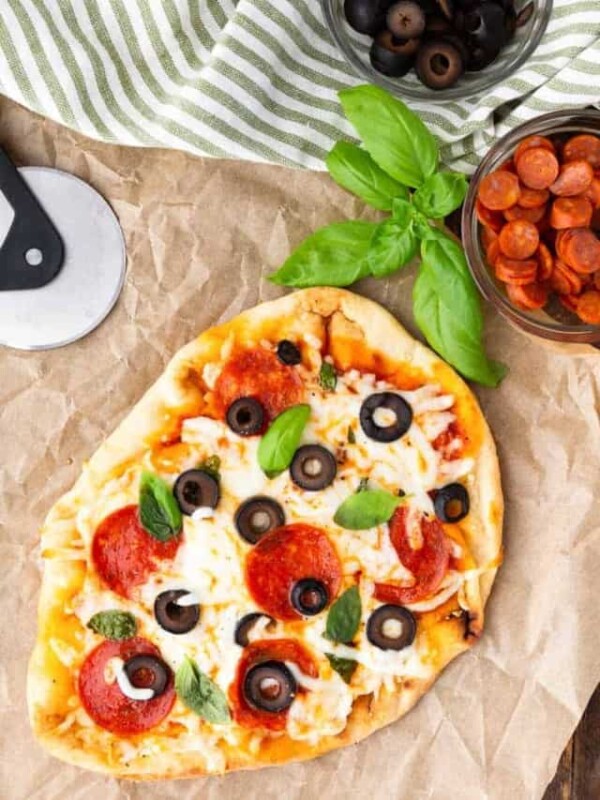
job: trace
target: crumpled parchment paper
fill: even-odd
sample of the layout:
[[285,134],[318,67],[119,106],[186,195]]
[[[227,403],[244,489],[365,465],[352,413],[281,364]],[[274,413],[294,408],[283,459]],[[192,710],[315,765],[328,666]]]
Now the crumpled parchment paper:
[[[0,103],[0,142],[19,163],[50,165],[75,173],[98,189],[112,203],[125,232],[129,256],[127,282],[117,307],[99,329],[82,341],[54,351],[30,353],[0,348],[0,796],[8,800],[227,800],[313,800],[317,798],[401,798],[409,800],[537,800],[554,773],[559,756],[600,677],[600,440],[599,407],[600,354],[577,358],[556,352],[520,334],[490,312],[486,335],[492,355],[510,365],[511,373],[498,390],[477,391],[498,443],[506,497],[505,560],[490,600],[487,630],[479,646],[453,663],[430,692],[407,717],[357,745],[312,762],[216,778],[148,785],[117,781],[65,765],[48,756],[34,741],[28,725],[25,702],[26,663],[34,638],[39,575],[37,530],[52,502],[71,485],[84,461],[160,373],[169,357],[199,331],[282,291],[264,278],[306,234],[324,223],[367,214],[363,207],[324,175],[242,163],[199,159],[174,151],[128,149],[95,143],[2,99]],[[410,303],[412,270],[384,282],[364,281],[355,288],[389,307],[414,332]]]

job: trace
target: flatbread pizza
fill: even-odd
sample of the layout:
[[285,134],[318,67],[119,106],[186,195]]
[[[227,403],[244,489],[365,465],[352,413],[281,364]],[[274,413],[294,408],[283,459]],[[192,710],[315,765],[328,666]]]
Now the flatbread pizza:
[[39,611],[39,631],[28,674],[29,715],[37,738],[57,757],[81,766],[128,778],[170,778],[217,773],[310,758],[361,739],[405,714],[433,683],[446,664],[475,643],[483,630],[485,605],[500,561],[503,505],[496,451],[490,432],[472,392],[448,365],[409,335],[393,317],[374,302],[340,289],[321,288],[299,291],[253,309],[202,334],[176,354],[160,378],[84,466],[75,486],[51,509],[40,534],[44,568]]

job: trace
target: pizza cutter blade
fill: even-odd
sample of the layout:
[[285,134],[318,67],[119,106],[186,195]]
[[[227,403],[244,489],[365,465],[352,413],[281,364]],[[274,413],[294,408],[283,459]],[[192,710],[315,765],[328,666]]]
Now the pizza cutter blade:
[[59,347],[80,339],[96,328],[106,317],[116,302],[123,285],[126,262],[125,244],[118,220],[105,199],[81,179],[59,170],[42,167],[26,167],[16,170],[4,153],[0,151],[0,344],[24,350],[39,350]]

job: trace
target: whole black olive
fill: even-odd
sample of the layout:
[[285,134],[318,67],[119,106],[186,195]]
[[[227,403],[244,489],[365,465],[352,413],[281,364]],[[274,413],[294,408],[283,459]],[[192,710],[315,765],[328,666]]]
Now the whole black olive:
[[453,0],[437,0],[439,7],[446,19],[451,20],[453,19],[454,11],[454,7]]
[[284,339],[279,342],[277,346],[277,357],[284,365],[292,366],[300,364],[302,359],[301,353],[298,347],[293,342]]
[[385,25],[385,3],[380,2],[380,0],[345,0],[344,5],[344,12],[347,22],[353,29],[360,33],[373,36]]
[[289,669],[282,661],[270,660],[255,665],[248,670],[243,681],[243,696],[249,705],[258,710],[276,713],[287,709],[292,703],[297,693],[297,682]]
[[501,48],[497,46],[486,47],[477,45],[471,47],[470,52],[469,59],[467,63],[467,69],[470,71],[480,71],[495,61],[499,54]]
[[236,626],[234,636],[235,643],[242,647],[247,647],[249,643],[248,635],[250,631],[259,620],[263,618],[269,620],[267,627],[276,622],[273,617],[260,612],[254,612],[247,614],[239,620]]
[[433,14],[427,17],[426,27],[425,31],[428,36],[436,34],[449,33],[453,32],[453,28],[450,22],[445,17],[438,14]]
[[190,598],[190,592],[182,588],[182,590],[168,590],[161,593],[155,598],[154,607],[154,615],[159,625],[165,630],[174,634],[183,634],[188,632],[196,626],[200,617],[200,605],[196,602],[189,604],[185,602],[181,604],[176,602],[185,597]]
[[165,690],[169,682],[170,670],[163,660],[155,656],[147,654],[135,655],[126,662],[123,667],[129,681],[134,687],[151,689],[156,697],[162,694]]
[[402,77],[410,70],[414,62],[414,55],[418,49],[420,43],[419,39],[409,40],[405,42],[398,40],[387,29],[381,31],[376,37],[370,49],[370,60],[374,69],[383,74],[393,77]]
[[326,587],[322,582],[312,578],[308,578],[297,581],[293,586],[290,595],[292,605],[298,612],[304,616],[314,616],[322,611],[327,605],[329,601],[329,595]]
[[304,445],[297,450],[290,465],[290,475],[295,484],[307,491],[316,491],[324,489],[334,481],[338,469],[334,455],[326,448],[319,445]]
[[[365,434],[373,440],[386,443],[397,440],[407,432],[411,425],[413,416],[411,407],[400,395],[392,392],[383,392],[370,395],[361,405],[359,416],[361,426]],[[381,409],[389,410],[396,418],[388,424],[382,424],[377,420]]]
[[422,9],[424,13],[428,15],[433,14],[438,10],[438,8],[436,0],[417,0],[418,4]]
[[506,41],[505,16],[504,10],[496,3],[488,2],[475,7],[456,17],[456,26],[467,39],[467,43],[471,46],[477,46],[489,50],[496,47],[498,51]]
[[464,72],[464,62],[460,50],[452,43],[443,39],[427,41],[420,49],[416,61],[416,72],[421,81],[427,86],[436,90],[445,89],[455,84]]
[[437,516],[442,522],[451,523],[456,523],[463,519],[468,515],[470,507],[470,502],[468,493],[465,487],[459,483],[451,483],[436,491],[434,497],[434,508]]
[[265,425],[266,418],[264,409],[261,403],[253,397],[242,397],[233,402],[229,407],[226,414],[226,421],[231,430],[235,433],[241,436],[249,436],[261,433]]
[[204,507],[216,508],[220,498],[220,492],[219,483],[215,477],[200,469],[190,469],[179,475],[173,487],[173,493],[183,514],[191,516],[197,508]]
[[448,42],[454,46],[460,53],[463,60],[463,64],[466,64],[469,57],[469,50],[465,41],[456,33],[445,33],[435,39]]
[[369,641],[378,648],[385,650],[401,650],[413,643],[416,635],[416,622],[412,613],[402,606],[387,604],[376,609],[371,615],[367,623],[366,634]]
[[411,0],[402,0],[395,3],[389,8],[386,19],[386,24],[388,29],[394,37],[403,41],[420,37],[425,30],[426,18],[423,10],[418,3]]
[[243,502],[237,509],[234,521],[239,534],[246,541],[251,544],[255,544],[266,534],[270,531],[285,524],[285,514],[280,504],[272,498],[263,495],[250,498]]

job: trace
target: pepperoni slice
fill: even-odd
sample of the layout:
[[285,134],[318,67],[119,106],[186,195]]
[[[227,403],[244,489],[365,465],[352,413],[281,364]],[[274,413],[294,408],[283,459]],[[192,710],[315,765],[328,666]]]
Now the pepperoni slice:
[[487,259],[491,265],[495,267],[498,258],[501,254],[499,242],[497,238],[489,247],[486,252]]
[[293,607],[290,597],[293,584],[302,579],[312,578],[322,582],[327,590],[330,602],[334,599],[341,586],[342,568],[337,552],[324,531],[317,527],[302,522],[282,526],[266,534],[248,554],[246,562],[246,580],[250,593],[257,604],[268,614],[282,620],[295,620],[301,618],[300,613]]
[[507,294],[512,303],[519,308],[523,310],[534,310],[541,309],[548,302],[548,291],[547,287],[538,282],[534,282],[527,285],[518,286],[509,284],[507,287]]
[[229,406],[240,397],[252,397],[260,401],[271,420],[287,408],[302,402],[304,393],[302,382],[294,367],[282,364],[274,352],[261,348],[255,348],[242,351],[234,355],[226,362],[215,384],[215,396],[219,412],[224,416]]
[[158,568],[161,560],[174,558],[182,539],[181,535],[176,536],[166,542],[160,542],[146,532],[139,521],[137,505],[130,505],[115,511],[102,521],[95,532],[91,550],[92,560],[99,575],[111,590],[124,597],[130,597],[133,589],[147,580],[148,576]]
[[577,295],[581,293],[583,286],[581,277],[560,259],[556,259],[550,281],[551,288],[560,295]]
[[296,664],[303,673],[314,678],[318,677],[318,669],[312,656],[304,646],[294,639],[274,639],[272,640],[261,640],[251,643],[246,647],[238,664],[235,678],[229,689],[229,696],[235,721],[242,726],[251,729],[261,727],[271,730],[283,730],[286,725],[287,714],[289,709],[277,712],[269,712],[252,708],[245,700],[242,689],[244,680],[248,670],[257,664],[270,660],[287,661]]
[[559,163],[555,154],[547,149],[542,147],[536,147],[534,148],[525,150],[520,156],[516,163],[518,175],[523,184],[530,189],[541,190],[547,189],[553,185],[559,174]]
[[568,230],[569,236],[563,240],[562,249],[564,253],[564,261],[574,270],[579,273],[585,274],[589,274],[594,272],[600,268],[600,241],[593,231],[587,228],[576,228]]
[[551,140],[545,137],[537,135],[533,135],[525,138],[519,144],[515,151],[514,158],[515,163],[517,163],[522,155],[528,150],[536,148],[540,148],[545,149],[555,155],[555,148]]
[[552,274],[554,267],[554,259],[550,250],[542,241],[537,250],[538,270],[537,279],[541,282],[549,280]]
[[499,235],[499,244],[502,251],[508,258],[521,260],[526,259],[533,255],[537,250],[539,243],[539,234],[537,229],[534,224],[525,220],[516,220],[506,224],[503,228]]
[[429,518],[422,515],[417,517],[414,525],[409,518],[415,513],[402,506],[396,510],[389,524],[391,540],[401,562],[414,575],[415,583],[411,586],[375,583],[375,596],[379,601],[401,604],[415,603],[435,593],[439,587],[449,567],[450,555],[450,543],[441,523],[435,518]]
[[524,285],[532,283],[536,280],[538,267],[538,263],[535,259],[523,260],[518,260],[510,259],[500,254],[496,260],[495,265],[495,272],[497,279],[507,284],[520,285]]
[[581,227],[589,227],[592,217],[593,210],[591,201],[588,198],[579,196],[580,197],[559,197],[553,202],[550,217],[550,225],[556,229],[563,229]]
[[586,161],[579,160],[565,163],[561,168],[558,176],[550,186],[550,190],[554,195],[561,196],[572,196],[584,193],[590,186],[594,177],[594,173],[591,165]]
[[600,325],[600,291],[593,289],[586,291],[578,298],[576,312],[583,321],[589,324],[596,325]]
[[492,211],[502,211],[511,207],[518,203],[520,196],[520,190],[519,181],[516,175],[510,172],[502,170],[498,170],[485,176],[480,183],[478,196],[481,203],[488,209]]
[[584,194],[591,202],[594,209],[600,209],[600,178],[596,174],[589,187]]
[[559,293],[558,298],[559,302],[568,310],[573,313],[577,313],[578,295],[560,294]]
[[521,194],[518,205],[523,208],[530,209],[537,208],[546,204],[550,196],[550,193],[548,189],[538,190],[532,189],[525,187],[521,187]]
[[490,227],[484,227],[481,232],[481,239],[484,250],[489,260],[489,251],[491,246],[497,241],[498,237],[497,233]]
[[464,448],[468,440],[468,436],[462,429],[458,422],[455,420],[440,434],[436,438],[432,443],[433,448],[442,454],[445,460],[454,460],[462,457]]
[[475,203],[475,210],[477,219],[484,227],[484,229],[490,229],[498,234],[504,223],[504,221],[501,213],[496,211],[492,211],[485,207],[478,198]]
[[534,224],[540,223],[546,214],[547,207],[545,204],[540,206],[532,208],[525,208],[520,205],[513,206],[513,207],[504,211],[503,215],[506,220],[510,222],[517,220],[525,220]]
[[122,641],[105,641],[88,654],[81,668],[78,683],[79,696],[85,709],[94,722],[103,728],[120,735],[130,735],[144,732],[158,725],[169,713],[175,701],[175,694],[172,674],[170,674],[166,689],[162,694],[148,701],[132,700],[122,693],[116,680],[107,684],[105,673],[108,660],[117,657],[125,661],[137,655],[151,655],[160,657],[160,651],[151,642],[139,637]]
[[588,134],[581,134],[570,138],[566,143],[563,150],[563,157],[566,162],[582,160],[588,161],[594,169],[600,168],[600,138],[596,136]]

